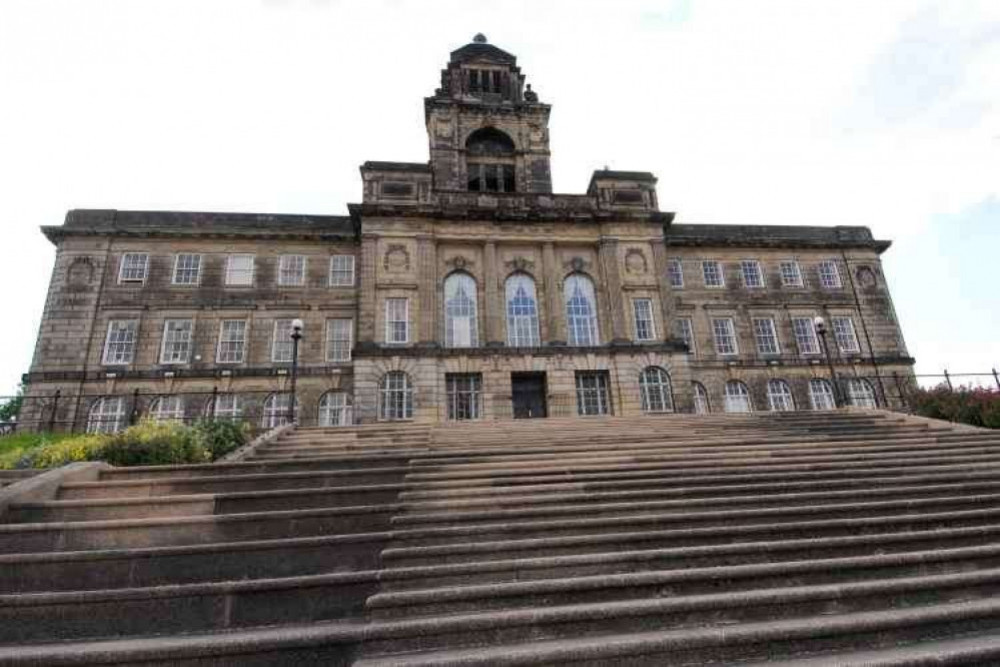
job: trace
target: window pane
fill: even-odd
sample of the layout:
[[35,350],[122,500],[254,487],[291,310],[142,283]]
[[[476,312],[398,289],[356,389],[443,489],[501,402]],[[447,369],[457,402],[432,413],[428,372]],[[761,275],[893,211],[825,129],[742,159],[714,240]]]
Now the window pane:
[[848,317],[832,317],[831,322],[835,338],[839,350],[843,353],[858,353],[860,350],[858,341],[854,327],[852,318]]
[[386,300],[386,314],[385,318],[386,334],[386,343],[408,343],[408,300],[404,298],[391,298]]
[[588,277],[576,274],[568,277],[564,285],[568,338],[568,344],[576,346],[592,346],[598,344],[598,338],[596,304],[593,284]]
[[351,355],[353,328],[353,319],[342,318],[344,319],[334,319],[328,320],[327,329],[327,361],[334,362],[341,362],[350,361]]
[[148,259],[148,254],[144,253],[125,253],[122,257],[120,268],[119,279],[119,283],[141,283],[145,281],[147,273]]
[[351,255],[335,255],[331,257],[329,286],[354,286],[355,281],[354,274],[355,258]]
[[797,287],[803,287],[803,282],[799,266],[796,261],[785,261],[780,264],[781,279],[784,286]]
[[707,287],[720,287],[724,286],[724,277],[720,263],[716,261],[703,261],[702,265],[704,284]]
[[693,332],[693,323],[691,318],[684,318],[674,319],[675,331],[676,335],[687,344],[690,354],[695,354],[695,342]]
[[652,300],[644,298],[642,299],[633,299],[633,305],[636,340],[641,341],[655,340],[655,333],[652,306]]
[[693,382],[694,404],[695,412],[698,414],[707,414],[711,412],[709,399],[707,391],[701,383],[697,382]]
[[305,274],[306,260],[304,256],[298,255],[284,255],[279,258],[278,284],[281,286],[302,286],[305,282]]
[[842,287],[838,266],[835,261],[823,261],[818,266],[818,274],[821,287],[828,289],[838,289]]
[[473,278],[467,274],[454,273],[445,280],[444,290],[445,302],[445,346],[450,347],[474,347],[478,345],[477,319],[477,297],[476,284]]
[[96,400],[88,413],[87,429],[88,433],[113,433],[122,429],[125,425],[125,402],[123,397],[107,397]]
[[774,323],[773,319],[767,318],[754,318],[753,322],[755,339],[758,353],[764,355],[774,355],[780,352]]
[[482,379],[480,374],[446,374],[446,383],[448,414],[448,420],[470,420],[479,419],[481,415],[481,403]]
[[280,319],[275,321],[273,329],[272,348],[272,362],[291,362],[293,358],[294,342],[291,337],[293,319]]
[[786,382],[779,380],[770,380],[768,383],[768,394],[769,406],[771,411],[792,411],[795,409],[793,400],[790,389]]
[[320,400],[319,411],[319,426],[344,426],[352,424],[352,416],[347,394],[343,392],[326,392]]
[[413,394],[409,376],[400,371],[391,371],[384,376],[380,385],[379,406],[379,418],[383,420],[396,420],[411,419],[413,412]]
[[103,363],[109,365],[133,363],[138,325],[138,320],[111,320],[109,324],[105,345]]
[[744,285],[749,288],[759,288],[764,286],[761,268],[759,262],[755,260],[742,260],[741,267],[743,277]]
[[713,330],[716,346],[716,352],[721,355],[734,355],[738,354],[738,350],[733,321],[729,318],[718,318],[712,320]]
[[506,280],[506,290],[507,340],[510,347],[535,347],[540,344],[539,325],[535,284],[533,279],[526,274],[514,274]]
[[166,320],[164,326],[163,337],[160,362],[164,364],[187,363],[190,358],[192,343],[193,321],[189,319],[178,319],[176,320]]
[[669,260],[667,267],[668,280],[670,285],[675,288],[683,288],[684,285],[682,263],[678,258],[673,260]]
[[174,269],[173,282],[176,285],[198,285],[200,280],[201,255],[195,254],[180,254],[176,256]]
[[810,380],[810,398],[813,410],[831,410],[835,408],[835,402],[831,384],[827,380],[816,378]]
[[814,324],[812,318],[806,317],[797,317],[792,319],[792,324],[797,346],[800,354],[804,355],[809,354],[818,354],[820,351]]
[[750,413],[752,410],[748,389],[744,383],[737,381],[728,381],[725,386],[725,411],[732,413]]
[[230,255],[227,260],[226,277],[226,285],[231,286],[253,286],[254,262],[254,255],[246,254],[239,255]]
[[240,363],[244,362],[245,351],[247,322],[243,320],[223,320],[220,326],[220,333],[217,357],[218,363]]
[[610,413],[610,407],[608,391],[608,380],[607,373],[603,371],[576,372],[576,382],[578,409],[579,415],[604,415]]
[[673,406],[669,376],[664,369],[657,367],[648,367],[641,372],[639,380],[640,386],[641,407],[643,412],[669,412],[673,410]]

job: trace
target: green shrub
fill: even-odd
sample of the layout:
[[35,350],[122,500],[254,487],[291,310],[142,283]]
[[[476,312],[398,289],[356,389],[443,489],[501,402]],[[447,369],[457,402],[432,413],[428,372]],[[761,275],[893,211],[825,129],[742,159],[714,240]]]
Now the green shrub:
[[16,467],[18,463],[25,455],[30,450],[62,441],[71,437],[71,434],[41,433],[19,433],[0,437],[0,469],[10,469]]
[[227,420],[200,420],[193,425],[193,429],[202,446],[208,453],[210,460],[216,461],[246,444],[249,438],[249,429],[246,424]]
[[104,445],[100,450],[93,452],[94,456],[87,460],[103,460],[112,465],[123,466],[160,465],[191,463],[204,463],[210,461],[210,455],[203,445],[195,430],[175,422],[143,421],[118,433],[108,436]]
[[989,428],[1000,428],[1000,391],[992,389],[965,387],[959,387],[953,390],[946,385],[940,385],[931,389],[920,389],[911,393],[909,399],[910,407],[915,413],[923,416]]
[[43,468],[56,467],[77,461],[98,459],[104,444],[104,437],[99,435],[77,435],[39,446],[25,451],[15,464],[16,468]]

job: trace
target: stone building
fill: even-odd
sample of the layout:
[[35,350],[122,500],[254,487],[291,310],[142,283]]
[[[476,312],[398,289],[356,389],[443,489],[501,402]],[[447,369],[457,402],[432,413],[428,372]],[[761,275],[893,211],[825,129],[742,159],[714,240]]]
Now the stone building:
[[288,414],[293,320],[303,323],[297,368],[298,418],[304,423],[340,424],[394,419],[437,420],[686,411],[818,409],[833,407],[834,387],[813,319],[825,318],[831,355],[845,403],[892,406],[898,402],[898,377],[908,377],[912,366],[896,319],[879,258],[890,242],[875,240],[866,227],[783,227],[673,223],[674,214],[658,210],[655,176],[647,172],[595,171],[584,194],[552,193],[548,122],[551,107],[527,86],[515,57],[478,37],[452,54],[435,93],[424,100],[430,159],[428,163],[366,162],[360,169],[364,196],[343,216],[72,210],[63,225],[42,228],[58,251],[27,386],[27,418],[93,429],[116,428],[140,413],[164,418],[244,415],[271,426]]

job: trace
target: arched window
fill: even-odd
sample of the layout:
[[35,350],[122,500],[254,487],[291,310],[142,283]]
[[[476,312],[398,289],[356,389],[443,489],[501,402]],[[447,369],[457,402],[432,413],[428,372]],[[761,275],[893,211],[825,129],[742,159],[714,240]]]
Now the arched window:
[[341,392],[331,391],[324,394],[321,398],[319,404],[319,426],[346,426],[351,424],[351,409],[347,402],[348,397],[345,392]]
[[646,367],[640,374],[639,379],[642,411],[647,413],[654,412],[673,412],[673,405],[669,374],[662,368],[654,366]]
[[477,317],[477,290],[475,280],[468,274],[457,272],[451,274],[445,281],[444,285],[445,309],[445,347],[474,347],[478,346]]
[[506,303],[507,342],[510,347],[535,347],[540,345],[539,324],[535,281],[530,276],[524,273],[516,273],[507,278],[505,287]]
[[88,414],[87,433],[113,433],[122,429],[125,425],[126,419],[124,397],[106,397],[97,399],[92,405]]
[[784,381],[779,379],[773,379],[768,382],[767,388],[769,407],[771,411],[795,411],[794,401],[788,384]]
[[486,192],[512,192],[516,191],[515,166],[515,144],[505,132],[489,127],[477,130],[470,135],[466,143],[466,162],[469,191]]
[[[262,426],[266,429],[271,429],[284,424],[288,423],[288,410],[291,396],[290,393],[276,393],[268,396],[264,403],[262,417]],[[294,409],[294,419],[297,423],[299,419],[299,410],[300,406],[298,398],[296,398]]]
[[748,388],[743,382],[735,380],[729,380],[725,386],[725,412],[730,413],[748,413],[752,411],[752,406]]
[[694,408],[696,414],[707,414],[711,412],[711,407],[707,390],[700,382],[693,381],[692,384],[693,388]]
[[205,407],[205,413],[206,417],[222,420],[236,421],[241,417],[243,410],[243,404],[238,395],[232,394],[221,393],[215,395],[208,400]]
[[566,278],[564,285],[564,291],[568,338],[569,345],[580,346],[593,346],[599,343],[595,292],[593,284],[589,277],[581,274],[573,274]]
[[874,409],[878,407],[874,391],[871,385],[867,380],[860,378],[853,378],[848,380],[848,394],[851,405],[857,407],[870,408]]
[[409,376],[401,371],[392,371],[384,375],[379,385],[379,420],[401,420],[412,419],[413,413],[413,392]]
[[158,422],[169,421],[183,421],[184,417],[184,402],[182,396],[163,396],[156,399],[152,405],[150,411],[151,418]]
[[828,380],[820,378],[814,378],[810,380],[809,387],[811,405],[813,410],[831,410],[835,409],[835,402],[831,384]]

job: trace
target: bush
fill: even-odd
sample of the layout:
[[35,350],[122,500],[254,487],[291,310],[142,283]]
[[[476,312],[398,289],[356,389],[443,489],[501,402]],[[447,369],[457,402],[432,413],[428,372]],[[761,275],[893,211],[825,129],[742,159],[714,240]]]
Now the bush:
[[45,446],[73,437],[69,434],[39,433],[20,433],[0,437],[0,469],[9,469],[15,467],[28,451]]
[[910,406],[915,413],[923,416],[989,428],[1000,428],[1000,391],[992,389],[965,387],[959,387],[952,391],[947,385],[940,385],[932,389],[918,389],[910,394]]
[[17,447],[10,447],[6,453],[0,448],[0,468],[42,468],[55,467],[78,461],[103,461],[116,466],[131,466],[206,463],[220,458],[244,445],[248,441],[249,432],[245,426],[235,422],[203,420],[190,427],[174,422],[144,421],[121,432],[113,434],[63,435],[54,437],[35,434],[13,436],[21,439]]

